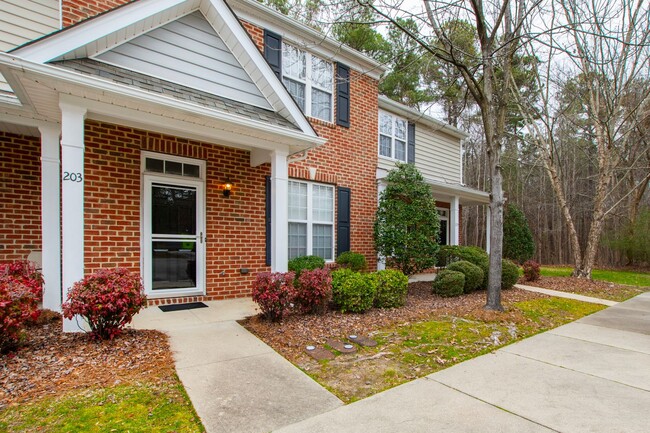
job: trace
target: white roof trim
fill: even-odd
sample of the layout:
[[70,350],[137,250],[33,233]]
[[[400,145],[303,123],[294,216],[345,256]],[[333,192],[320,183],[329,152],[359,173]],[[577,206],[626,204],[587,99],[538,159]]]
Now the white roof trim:
[[[265,28],[281,35],[289,41],[332,61],[341,61],[356,70],[374,79],[379,79],[387,69],[385,66],[364,54],[345,45],[298,21],[268,7],[255,0],[227,0],[228,4],[236,11],[238,17],[254,24]],[[310,46],[302,46],[306,44]]]
[[[183,112],[231,124],[240,127],[250,128],[267,135],[271,141],[304,146],[308,148],[324,144],[326,139],[299,131],[268,124],[210,108],[179,100],[169,96],[156,94],[121,84],[49,65],[30,62],[5,53],[0,53],[0,70],[5,71],[13,70],[17,74],[29,74],[33,77],[40,77],[82,87],[90,88],[94,91],[106,94],[113,94],[179,110]],[[162,117],[159,121],[166,122]],[[89,100],[89,104],[93,103]]]
[[[112,46],[118,45],[187,14],[197,10],[201,11],[235,56],[276,112],[295,122],[304,134],[316,137],[316,132],[284,86],[278,79],[233,12],[223,0],[140,0],[123,6],[17,49],[10,53],[36,63],[43,63],[64,57],[66,54],[104,38],[114,35]],[[105,44],[97,44],[86,53],[86,57],[106,49]],[[239,58],[233,44],[238,44],[244,49],[239,51],[244,58]]]
[[446,123],[424,114],[414,109],[392,100],[385,96],[381,95],[379,97],[379,108],[405,117],[409,120],[416,123],[421,123],[429,126],[436,130],[442,131],[454,137],[461,139],[467,138],[469,135],[463,131],[456,128]]

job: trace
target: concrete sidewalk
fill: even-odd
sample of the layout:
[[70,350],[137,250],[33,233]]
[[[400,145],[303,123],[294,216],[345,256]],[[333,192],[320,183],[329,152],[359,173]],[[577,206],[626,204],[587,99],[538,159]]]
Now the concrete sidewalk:
[[389,390],[366,399],[278,430],[283,433],[302,432],[502,432],[649,432],[650,425],[650,292],[574,322],[428,376]]
[[148,307],[134,318],[133,327],[141,329],[155,329],[164,331],[169,335],[178,374],[190,398],[208,433],[240,432],[245,433],[266,432],[305,419],[341,406],[342,402],[269,347],[238,324],[237,320],[256,314],[255,305],[249,298],[214,302],[204,302],[210,306],[206,308],[163,313],[158,307]]

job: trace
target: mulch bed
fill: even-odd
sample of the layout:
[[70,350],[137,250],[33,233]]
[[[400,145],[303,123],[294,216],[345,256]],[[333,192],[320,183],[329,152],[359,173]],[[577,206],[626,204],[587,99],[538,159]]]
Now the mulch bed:
[[582,294],[588,296],[592,294],[596,296],[605,292],[628,287],[605,281],[591,280],[578,278],[564,277],[541,277],[536,281],[520,281],[521,284],[543,288],[560,291]]
[[92,341],[84,334],[63,333],[61,319],[54,318],[48,322],[26,327],[27,336],[23,345],[16,352],[0,357],[0,409],[11,404],[16,404],[32,399],[55,395],[68,391],[92,387],[107,387],[127,382],[148,381],[155,380],[159,382],[173,379],[174,365],[166,334],[157,331],[126,329],[123,334],[111,341]]
[[[331,338],[344,338],[351,334],[367,336],[380,329],[399,324],[425,320],[433,315],[463,315],[473,311],[480,311],[484,316],[483,307],[486,301],[486,291],[480,291],[458,297],[446,298],[431,294],[431,282],[409,283],[409,292],[405,306],[392,309],[374,309],[362,314],[353,314],[330,311],[322,315],[294,315],[286,317],[281,322],[275,323],[264,320],[260,315],[252,317],[242,322],[244,326],[276,350],[295,363],[307,357],[304,350],[307,345],[323,345]],[[544,295],[517,289],[502,291],[503,304],[544,297]]]

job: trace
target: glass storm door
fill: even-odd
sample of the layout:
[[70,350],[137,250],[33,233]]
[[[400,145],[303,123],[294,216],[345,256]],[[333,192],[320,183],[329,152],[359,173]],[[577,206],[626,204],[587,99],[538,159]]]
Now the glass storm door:
[[204,218],[203,183],[183,180],[179,181],[163,177],[145,176],[145,198],[144,219],[145,241],[145,284],[148,295],[155,297],[204,294],[204,231],[203,224]]

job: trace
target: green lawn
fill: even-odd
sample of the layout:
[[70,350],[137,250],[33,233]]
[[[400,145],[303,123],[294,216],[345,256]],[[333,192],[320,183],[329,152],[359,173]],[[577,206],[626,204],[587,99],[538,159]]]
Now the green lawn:
[[311,361],[300,366],[314,379],[347,403],[355,401],[400,384],[432,373],[544,331],[578,319],[603,309],[603,305],[591,304],[569,299],[555,298],[541,298],[507,304],[505,313],[486,312],[482,310],[457,315],[435,314],[428,320],[403,324],[379,330],[374,336],[379,344],[373,348],[361,348],[356,356],[340,356],[333,360],[317,362]]
[[177,381],[173,383],[153,384],[130,384],[107,388],[85,390],[69,393],[63,396],[49,397],[6,408],[0,412],[0,431],[15,432],[153,432],[204,432],[204,429],[193,408],[181,384]]
[[[614,270],[606,270],[594,269],[592,273],[592,278],[595,280],[599,280],[611,282],[616,284],[646,287],[650,287],[650,273],[634,271]],[[541,275],[549,277],[569,277],[574,269],[565,267],[549,267],[545,266],[541,268]]]

